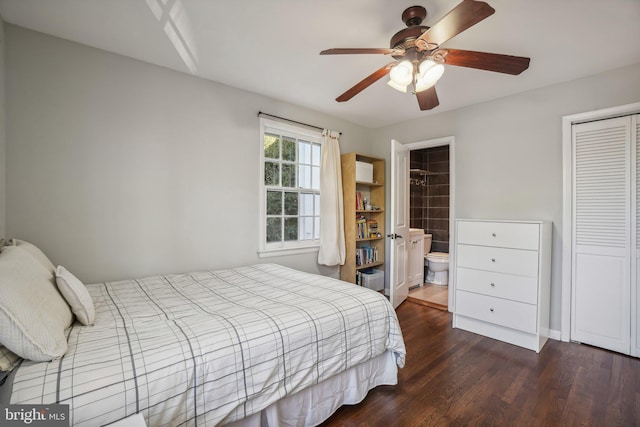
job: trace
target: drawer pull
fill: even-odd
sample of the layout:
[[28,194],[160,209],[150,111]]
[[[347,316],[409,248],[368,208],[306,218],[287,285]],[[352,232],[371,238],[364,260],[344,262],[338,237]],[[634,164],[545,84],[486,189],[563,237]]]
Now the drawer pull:
[[495,263],[496,261],[496,259],[495,258],[491,258],[491,262]]
[[495,287],[495,283],[490,283],[491,288],[492,287]]
[[494,312],[494,308],[490,308],[490,310],[489,308],[490,312],[494,313],[492,312]]
[[496,233],[491,233],[492,238],[493,237],[496,237]]

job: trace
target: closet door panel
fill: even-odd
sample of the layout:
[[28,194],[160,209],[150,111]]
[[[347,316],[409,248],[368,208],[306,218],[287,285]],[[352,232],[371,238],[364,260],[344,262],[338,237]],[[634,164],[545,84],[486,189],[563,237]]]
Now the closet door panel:
[[631,157],[635,162],[635,167],[632,167],[632,173],[631,184],[632,182],[631,197],[632,217],[636,220],[631,222],[633,230],[631,234],[632,242],[632,273],[631,301],[633,302],[631,308],[631,316],[632,340],[631,353],[633,356],[640,357],[640,257],[640,198],[638,194],[640,191],[640,115],[634,115],[631,119],[631,126],[632,130],[631,135],[632,140],[631,143],[632,153]]
[[628,281],[628,277],[625,273],[625,265],[628,265],[623,257],[617,256],[606,256],[583,253],[577,255],[576,260],[579,267],[576,272],[576,280],[578,284],[573,295],[575,302],[573,339],[582,342],[624,353],[629,353],[629,287],[620,285]]
[[573,129],[574,170],[573,181],[573,231],[572,339],[578,341],[629,354],[631,341],[630,312],[631,232],[631,172],[630,119],[626,117],[575,125]]
[[635,268],[633,272],[635,276],[635,280],[633,282],[635,289],[635,298],[632,297],[632,301],[635,301],[635,305],[631,307],[632,323],[632,328],[635,328],[632,335],[634,339],[632,342],[631,356],[640,357],[640,309],[639,311],[640,303],[640,276],[638,273],[640,270],[640,258],[634,260]]

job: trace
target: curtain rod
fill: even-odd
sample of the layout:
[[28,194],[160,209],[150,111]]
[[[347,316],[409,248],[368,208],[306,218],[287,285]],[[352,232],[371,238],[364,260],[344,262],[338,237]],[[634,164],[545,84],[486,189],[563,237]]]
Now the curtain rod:
[[[313,128],[320,130],[324,130],[324,128],[317,126],[297,121],[273,115],[259,111],[258,114],[259,118],[261,116],[265,116],[274,118],[305,126]],[[342,135],[342,132],[339,132],[340,135]]]

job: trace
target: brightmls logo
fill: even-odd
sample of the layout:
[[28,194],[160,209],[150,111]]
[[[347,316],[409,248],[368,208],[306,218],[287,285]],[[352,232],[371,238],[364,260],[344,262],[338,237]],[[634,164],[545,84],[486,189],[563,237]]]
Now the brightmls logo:
[[0,425],[5,426],[23,426],[54,427],[69,427],[69,405],[55,404],[49,405],[0,405]]
[[24,407],[17,411],[11,411],[7,408],[5,408],[5,421],[22,421],[26,424],[30,424],[34,421],[46,421],[47,419],[46,414],[47,416],[46,410],[36,411],[35,407],[25,411]]

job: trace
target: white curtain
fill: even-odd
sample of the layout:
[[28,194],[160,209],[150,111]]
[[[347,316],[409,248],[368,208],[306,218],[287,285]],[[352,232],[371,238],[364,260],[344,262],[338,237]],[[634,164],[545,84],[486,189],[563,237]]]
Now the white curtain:
[[345,249],[343,203],[340,150],[339,145],[339,132],[324,129],[323,134],[323,140],[321,162],[321,178],[320,185],[321,197],[320,210],[321,220],[320,247],[318,258],[318,264],[332,266],[343,265],[345,261]]

